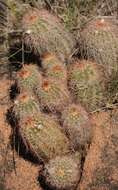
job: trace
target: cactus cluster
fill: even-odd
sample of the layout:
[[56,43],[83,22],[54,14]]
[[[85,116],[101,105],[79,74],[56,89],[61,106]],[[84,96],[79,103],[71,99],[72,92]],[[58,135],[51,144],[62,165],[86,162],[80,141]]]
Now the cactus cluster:
[[[13,119],[14,135],[19,138],[20,142],[23,146],[25,156],[28,152],[28,157],[32,155],[34,159],[41,160],[43,164],[43,168],[41,168],[41,176],[40,180],[44,182],[49,189],[56,190],[75,190],[81,178],[85,157],[88,152],[94,134],[90,114],[106,107],[107,103],[109,102],[114,104],[118,102],[118,92],[117,88],[118,70],[118,37],[116,20],[110,17],[98,17],[86,24],[79,30],[80,40],[75,46],[75,41],[78,37],[78,25],[74,32],[74,36],[76,33],[76,38],[67,31],[67,27],[74,26],[72,17],[70,13],[74,16],[72,10],[75,10],[75,3],[79,10],[78,1],[60,1],[67,5],[66,9],[65,16],[62,18],[63,22],[54,14],[54,10],[49,11],[50,4],[45,2],[47,6],[43,7],[43,3],[38,7],[38,1],[18,1],[10,0],[8,3],[10,14],[10,28],[13,32],[11,30],[9,36],[10,54],[16,47],[22,47],[15,54],[18,56],[10,55],[14,57],[17,66],[17,57],[22,57],[21,68],[16,69],[12,78],[15,82],[14,86],[19,89],[19,93],[12,101],[12,106],[10,109],[10,119]],[[7,43],[6,32],[6,17],[5,19],[6,10],[4,2],[0,0],[0,7],[2,11],[0,13],[0,31],[3,35],[0,34],[0,55],[7,52],[6,41]],[[1,72],[1,63],[6,63],[8,59],[3,55],[0,59],[0,74]],[[20,30],[20,35],[19,32],[14,36],[14,29]],[[79,11],[74,18],[77,22]],[[79,44],[79,48],[73,52],[73,48],[76,48]],[[29,59],[26,58],[27,55],[31,55]],[[65,30],[64,24],[68,25]],[[20,3],[20,9],[17,8]],[[66,16],[68,17],[66,21]]]
[[[86,146],[90,144],[92,137],[92,125],[89,118],[88,114],[82,106],[78,104],[74,104],[69,92],[67,84],[67,80],[69,76],[66,65],[63,65],[64,63],[60,61],[57,56],[52,54],[48,54],[43,56],[42,55],[41,64],[42,69],[39,69],[36,65],[32,64],[24,64],[22,68],[17,72],[16,77],[16,83],[19,89],[19,94],[16,98],[14,102],[14,106],[12,108],[12,115],[13,119],[16,119],[16,132],[20,138],[20,140],[33,157],[44,163],[44,168],[41,175],[46,185],[53,189],[62,190],[60,189],[66,190],[70,189],[74,190],[80,178],[81,170],[81,155],[84,148],[87,152]],[[51,71],[56,67],[61,67],[66,75],[62,73],[56,75]],[[92,74],[93,81],[100,76],[93,75]],[[62,77],[59,75],[62,74]]]
[[118,29],[116,20],[112,18],[106,17],[98,17],[88,23],[84,28],[81,33],[82,44],[85,55],[89,58],[93,58],[96,62],[96,63],[101,64],[104,68],[105,66],[105,71],[107,71],[109,75],[113,75],[114,71],[116,73],[118,70]]
[[[40,72],[39,73],[38,69],[39,68],[34,65],[30,64],[30,65],[25,64],[22,69],[18,72],[17,73],[16,78],[17,84],[20,90],[20,94],[17,96],[12,109],[13,116],[14,118],[14,115],[18,122],[18,132],[24,144],[34,156],[43,161],[46,162],[52,158],[53,158],[59,155],[64,155],[70,152],[71,148],[70,144],[68,139],[62,130],[59,123],[55,118],[51,116],[41,112],[41,110],[42,104],[38,102],[36,95],[36,91],[37,91],[43,94],[42,89],[44,90],[44,102],[48,103],[46,98],[46,93],[48,94],[48,90],[50,89],[50,83],[48,87],[49,79],[44,82]],[[56,100],[59,102],[62,107],[62,104],[58,100],[59,97],[59,100],[61,95],[59,90],[58,90],[60,95],[56,97],[58,93],[53,97],[53,93],[48,95],[47,96],[51,99],[52,103],[48,102],[51,107],[51,103],[58,108]],[[56,98],[55,103],[53,103],[53,99],[54,97]],[[42,83],[45,83],[43,87]],[[55,87],[56,90],[56,84],[54,87]],[[53,82],[52,85],[53,87]]]

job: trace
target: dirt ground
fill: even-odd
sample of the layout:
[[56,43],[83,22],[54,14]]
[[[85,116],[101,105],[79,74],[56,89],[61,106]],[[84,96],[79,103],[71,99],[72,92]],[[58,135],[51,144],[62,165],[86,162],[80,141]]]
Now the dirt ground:
[[117,145],[118,141],[118,110],[115,110],[111,112],[102,112],[95,114],[92,116],[92,120],[94,124],[94,135],[93,140],[91,144],[90,149],[86,158],[83,171],[82,179],[79,187],[78,190],[117,190],[118,188],[118,149]]

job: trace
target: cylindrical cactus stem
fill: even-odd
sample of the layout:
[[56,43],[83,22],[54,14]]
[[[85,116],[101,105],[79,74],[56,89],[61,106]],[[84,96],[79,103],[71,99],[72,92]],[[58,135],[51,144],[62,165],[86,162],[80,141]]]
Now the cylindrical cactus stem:
[[24,89],[31,91],[33,91],[34,87],[36,88],[36,86],[40,86],[41,85],[41,81],[42,79],[41,74],[40,74],[38,69],[40,69],[35,65],[31,64],[27,65],[25,64],[19,72],[17,72],[17,74],[16,78],[18,86],[22,91],[22,89],[26,90]]
[[43,171],[42,172],[40,179],[41,180],[46,184],[49,189],[56,190],[74,190],[76,187],[80,178],[80,170],[81,172],[80,165],[81,165],[80,160],[77,161],[74,157],[74,155],[72,155],[68,154],[68,155],[60,157],[60,156],[57,157],[49,161],[50,162],[46,164]]
[[42,82],[41,89],[40,87],[35,90],[35,94],[37,95],[41,108],[48,111],[55,112],[55,113],[57,112],[61,112],[65,107],[66,106],[67,106],[69,102],[70,104],[70,98],[69,93],[67,89],[64,85],[57,82],[57,81],[46,79],[45,78]]
[[38,103],[32,95],[33,94],[29,94],[29,92],[25,90],[25,91],[20,94],[15,101],[14,104],[12,111],[15,114],[12,114],[16,116],[14,117],[19,120],[23,120],[24,119],[28,116],[34,115],[40,112],[39,104]]
[[64,82],[66,85],[67,77],[67,69],[65,64],[64,66],[64,63],[53,54],[49,53],[45,54],[42,58],[42,66],[45,72],[45,74],[48,78],[56,80],[59,82],[60,80],[60,82]]
[[49,12],[43,9],[39,10],[35,8],[33,9],[29,9],[29,10],[24,16],[22,21],[22,25],[24,30],[24,43],[25,43],[27,47],[31,48],[31,50],[33,50],[35,54],[40,55],[47,52],[53,52],[57,54],[57,56],[58,56],[63,59],[68,57],[71,53],[72,48],[73,50],[74,45],[73,40],[71,36],[65,29],[63,25],[57,17],[53,15]]
[[7,25],[7,13],[8,9],[7,5],[7,1],[1,0],[0,1],[0,30],[1,34],[0,32],[0,38],[3,37],[5,37],[5,35],[7,31],[6,29]]
[[89,117],[88,113],[86,112],[84,108],[79,105],[71,104],[73,105],[69,105],[62,113],[62,117],[61,117],[64,129],[67,134],[67,135],[69,138],[73,148],[76,150],[77,150],[82,147],[88,145],[86,144],[90,144],[92,136],[92,126]]
[[0,0],[0,77],[3,77],[4,75],[8,75],[9,69],[8,53],[8,25],[7,27],[8,21],[8,13],[7,0],[6,1],[4,0]]
[[19,123],[20,128],[19,129],[19,133],[24,143],[28,148],[29,146],[29,151],[36,157],[40,160],[44,162],[44,163],[57,156],[61,156],[66,154],[70,152],[71,150],[70,144],[68,139],[62,130],[59,124],[56,120],[56,119],[51,117],[51,116],[45,114],[39,113],[27,118]]
[[100,108],[101,107],[105,105],[105,94],[106,82],[106,78],[103,70],[101,66],[95,63],[90,61],[82,60],[83,61],[79,61],[74,64],[70,65],[70,67],[68,73],[68,78],[69,86],[70,90],[74,97],[76,101],[86,108],[86,110],[90,112]]
[[88,23],[87,24],[84,28],[81,33],[82,45],[84,52],[85,56],[86,56],[89,58],[93,58],[96,62],[97,63],[102,65],[108,73],[110,75],[113,73],[118,71],[118,32],[117,21],[111,17],[98,17]]

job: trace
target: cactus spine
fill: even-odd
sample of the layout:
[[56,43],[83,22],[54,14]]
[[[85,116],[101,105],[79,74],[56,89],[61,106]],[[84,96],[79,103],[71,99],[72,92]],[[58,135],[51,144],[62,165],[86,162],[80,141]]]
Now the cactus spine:
[[71,51],[73,48],[73,41],[70,34],[69,35],[67,31],[66,33],[62,23],[53,15],[47,11],[42,9],[42,10],[35,9],[31,9],[24,15],[22,23],[23,28],[25,33],[24,37],[24,41],[26,45],[32,49],[36,54],[41,55],[44,53],[49,52],[53,52],[57,54],[57,56],[61,57],[63,60],[63,58],[67,58],[71,53]]
[[45,114],[40,113],[39,115],[38,113],[29,118],[27,116],[26,120],[23,121],[21,126],[20,129],[20,136],[24,139],[24,144],[27,144],[29,147],[30,152],[32,152],[38,159],[43,161],[46,162],[55,157],[60,155],[61,156],[66,154],[70,152],[70,145],[68,140],[64,133],[62,131],[57,121],[51,117]]
[[42,82],[41,88],[37,88],[35,92],[38,98],[40,104],[42,108],[52,112],[61,112],[64,108],[70,101],[69,93],[67,89],[62,83],[61,85],[57,82],[52,80],[46,79],[45,78]]
[[66,66],[62,61],[60,61],[56,55],[49,53],[47,54],[45,54],[42,58],[42,66],[45,72],[45,75],[49,78],[53,80],[55,80],[59,82],[60,80],[60,82],[64,82],[66,84],[67,77]]
[[28,65],[25,64],[21,70],[17,73],[17,78],[16,76],[18,85],[18,87],[21,89],[19,90],[26,89],[28,90],[29,88],[29,91],[33,91],[36,86],[40,86],[41,84],[41,79],[42,81],[41,77],[42,78],[38,70],[38,67],[37,66],[32,64]]
[[29,116],[34,115],[39,112],[40,112],[40,109],[38,103],[35,99],[31,94],[27,94],[30,92],[24,91],[26,92],[22,92],[15,101],[13,108],[13,110],[12,110],[15,115],[15,116],[19,121],[19,118],[22,122],[22,118],[23,119]]

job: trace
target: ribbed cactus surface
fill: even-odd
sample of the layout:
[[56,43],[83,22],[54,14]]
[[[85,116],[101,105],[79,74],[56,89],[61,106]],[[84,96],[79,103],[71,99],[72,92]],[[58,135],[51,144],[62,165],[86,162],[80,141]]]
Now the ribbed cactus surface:
[[74,64],[70,65],[69,69],[68,74],[69,87],[76,102],[80,103],[89,111],[94,111],[104,105],[105,101],[105,97],[104,92],[105,94],[105,88],[106,80],[102,67],[101,67],[95,63],[90,61],[82,60],[83,61],[79,61]]
[[8,16],[7,0],[3,1],[4,0],[0,0],[0,77],[4,75],[5,74],[9,75],[8,74],[8,69],[9,71],[8,64],[8,46],[7,42],[8,38],[8,18],[7,14]]
[[40,86],[41,84],[41,82],[42,78],[40,72],[39,74],[39,69],[36,65],[32,64],[28,65],[25,64],[19,72],[17,72],[16,80],[18,84],[18,86],[21,90],[24,89],[28,90],[29,88],[29,91],[33,91],[34,88],[36,88],[36,86]]
[[56,55],[49,53],[48,53],[42,56],[42,66],[45,72],[45,76],[47,76],[49,78],[53,80],[58,80],[56,81],[60,82],[58,81],[63,82],[66,84],[67,76],[67,69],[65,64],[61,61],[60,60]]
[[57,54],[57,55],[63,59],[63,58],[67,58],[70,55],[73,48],[73,41],[70,34],[67,32],[65,30],[62,23],[60,21],[57,17],[53,15],[49,12],[45,10],[31,9],[32,10],[28,9],[30,10],[24,15],[22,22],[22,24],[24,32],[24,41],[26,45],[27,46],[31,48],[36,54],[41,55],[44,53],[48,52],[52,52]]
[[29,116],[37,114],[39,111],[40,113],[40,109],[37,101],[36,101],[34,96],[31,95],[33,94],[28,94],[29,92],[27,91],[22,92],[20,95],[19,95],[15,101],[14,105],[12,110],[15,115],[16,119],[21,120],[25,118],[29,115]]
[[63,126],[67,134],[74,149],[76,149],[80,148],[80,147],[88,144],[89,143],[90,143],[92,136],[92,128],[88,113],[86,112],[84,108],[79,105],[72,104],[66,108],[62,113],[62,116]]
[[67,106],[70,101],[69,93],[66,87],[64,86],[66,85],[61,84],[56,81],[48,79],[44,79],[43,81],[42,79],[41,89],[40,87],[35,90],[35,93],[38,98],[40,105],[42,108],[52,112],[60,112],[65,108],[63,107]]

